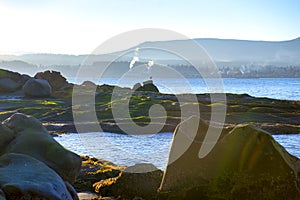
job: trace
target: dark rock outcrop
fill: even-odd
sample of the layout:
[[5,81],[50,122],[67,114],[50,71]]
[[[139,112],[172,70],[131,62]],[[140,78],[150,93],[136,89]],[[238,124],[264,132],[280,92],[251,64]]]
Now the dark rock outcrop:
[[15,82],[21,84],[19,85],[23,85],[28,79],[28,76],[26,75],[22,75],[16,72],[9,71],[9,70],[0,69],[0,79],[7,78],[13,80]]
[[25,75],[22,75],[18,73],[14,72],[8,70],[0,69],[0,92],[5,93],[15,92],[15,91],[19,90],[24,83],[29,79],[29,76]]
[[133,90],[136,91],[150,92],[154,92],[158,93],[159,92],[158,88],[154,85],[152,80],[148,80],[148,81],[143,82],[143,84],[138,83],[133,86]]
[[[171,199],[175,197],[179,199],[247,199],[300,199],[299,184],[299,178],[300,172],[299,159],[291,155],[266,132],[251,125],[242,125],[236,127],[227,134],[225,130],[219,140],[211,151],[204,158],[199,158],[199,151],[202,145],[207,145],[203,141],[209,127],[206,123],[196,117],[192,117],[178,126],[176,130],[169,157],[169,162],[160,187],[160,195],[161,199]],[[189,138],[190,134],[189,129],[197,125],[200,125],[195,138]],[[188,149],[181,153],[182,145],[193,140]],[[217,133],[217,128],[213,128],[212,134]],[[208,143],[214,143],[214,141],[208,141]]]
[[0,81],[0,92],[13,92],[18,90],[21,86],[19,83],[9,78],[1,78]]
[[67,85],[68,87],[68,83],[65,77],[62,76],[60,72],[55,71],[51,71],[47,70],[49,71],[41,72],[38,73],[33,77],[37,79],[47,80],[51,86],[54,91],[58,91],[64,89]]
[[23,90],[26,96],[31,97],[47,97],[51,96],[52,90],[51,86],[50,85],[47,80],[35,79],[30,79],[24,84],[23,89]]

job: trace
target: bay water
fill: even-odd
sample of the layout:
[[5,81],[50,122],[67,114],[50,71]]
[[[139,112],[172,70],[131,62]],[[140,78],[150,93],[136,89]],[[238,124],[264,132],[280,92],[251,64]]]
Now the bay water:
[[[165,169],[167,164],[169,151],[172,140],[173,133],[162,133],[151,135],[131,135],[111,133],[100,132],[98,133],[65,134],[54,138],[65,147],[79,154],[83,154],[108,160],[120,165],[124,165],[129,166],[138,163],[151,163],[161,169]],[[300,100],[300,78],[273,78],[251,79],[240,79],[228,78],[222,80],[223,91],[227,93],[243,94],[246,93],[255,97],[265,97],[286,100]],[[184,87],[180,80],[174,79],[154,79],[153,81],[162,93],[204,93],[209,92],[204,79],[190,78],[188,81],[190,88]],[[291,134],[287,135],[283,134],[273,135],[276,140],[287,149],[288,152],[295,156],[300,157],[300,134]],[[125,87],[131,87],[137,82],[143,82],[143,80],[130,79],[123,81],[121,85],[118,79],[106,79],[98,80],[97,84],[119,85]],[[70,82],[75,82],[75,79],[69,79]]]

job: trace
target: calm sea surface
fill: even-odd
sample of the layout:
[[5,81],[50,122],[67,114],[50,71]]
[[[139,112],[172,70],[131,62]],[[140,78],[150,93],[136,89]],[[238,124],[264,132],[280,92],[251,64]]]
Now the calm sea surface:
[[[207,79],[207,81],[197,78],[190,78],[185,80],[168,78],[169,79],[154,79],[154,84],[158,86],[159,90],[163,93],[197,93],[218,92],[222,91],[228,93],[232,93],[241,94],[246,93],[252,96],[259,97],[266,97],[278,99],[295,100],[300,100],[300,78],[270,78],[248,79],[243,79],[227,78],[218,80],[214,79]],[[106,78],[102,79],[93,81],[101,85],[101,84],[118,85],[126,87],[133,87],[134,83],[146,81],[141,79],[129,79],[129,78],[120,80],[115,78]],[[67,81],[81,83],[85,80],[78,80],[71,78]],[[207,87],[208,83],[212,83],[212,87]]]
[[[137,136],[108,133],[84,133],[80,134],[67,134],[54,138],[67,148],[79,154],[84,154],[108,160],[120,165],[132,165],[138,163],[152,163],[159,168],[165,169],[172,138],[172,133],[163,133],[152,135]],[[252,96],[259,97],[266,97],[279,99],[300,100],[300,78],[296,78],[290,79],[286,78],[266,79],[223,79],[224,92],[241,94],[246,93]],[[204,93],[210,91],[206,86],[206,82],[201,79],[188,79],[188,85],[184,84],[180,81],[176,79],[154,79],[154,82],[158,87],[161,92],[168,93]],[[274,135],[273,137],[282,145],[286,148],[288,152],[300,158],[300,134],[293,135]],[[132,87],[138,80],[129,79],[124,80],[120,83],[117,79],[101,79],[97,84],[108,84]],[[73,78],[68,80],[72,82],[76,82]],[[141,82],[144,80],[139,80]]]

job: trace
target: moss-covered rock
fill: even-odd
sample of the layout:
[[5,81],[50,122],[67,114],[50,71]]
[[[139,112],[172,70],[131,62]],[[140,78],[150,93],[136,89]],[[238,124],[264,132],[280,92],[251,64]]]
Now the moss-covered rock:
[[163,174],[163,172],[151,164],[136,164],[136,165],[128,167],[123,171],[122,171],[118,177],[116,177],[100,181],[94,184],[96,191],[100,193],[101,196],[113,196],[118,197],[122,199],[133,199],[138,197],[144,199],[157,199],[157,190],[160,184]]
[[103,159],[92,158],[85,156],[81,155],[82,160],[82,164],[79,176],[77,178],[75,183],[74,184],[75,189],[79,192],[86,192],[84,191],[94,192],[95,190],[93,186],[93,184],[102,180],[108,179],[111,178],[118,177],[120,173],[124,168],[125,167],[119,166],[118,166],[108,161],[102,160]]

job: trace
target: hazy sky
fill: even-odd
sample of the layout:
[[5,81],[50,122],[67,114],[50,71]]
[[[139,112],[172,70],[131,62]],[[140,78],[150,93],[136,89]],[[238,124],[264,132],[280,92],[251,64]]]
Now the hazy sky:
[[85,54],[92,52],[99,44],[111,37],[126,31],[141,28],[163,28],[173,30],[192,38],[225,38],[259,40],[270,40],[274,41],[294,39],[300,36],[300,0],[253,0],[249,1],[235,0],[192,0],[188,1],[180,0],[67,0],[51,0],[47,1],[31,0],[0,0],[0,54],[38,53],[52,53]]

